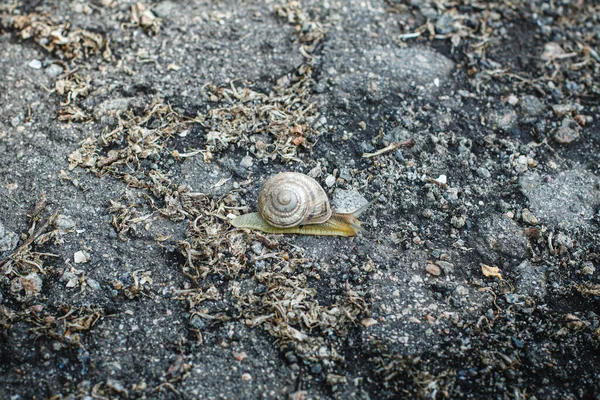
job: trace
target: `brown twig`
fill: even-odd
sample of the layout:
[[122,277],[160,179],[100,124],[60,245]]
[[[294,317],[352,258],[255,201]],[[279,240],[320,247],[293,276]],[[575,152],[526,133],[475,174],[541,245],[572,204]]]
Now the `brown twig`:
[[395,150],[399,148],[406,147],[411,147],[415,145],[415,141],[413,138],[409,138],[400,142],[393,143],[373,153],[363,153],[362,158],[370,158],[378,156]]

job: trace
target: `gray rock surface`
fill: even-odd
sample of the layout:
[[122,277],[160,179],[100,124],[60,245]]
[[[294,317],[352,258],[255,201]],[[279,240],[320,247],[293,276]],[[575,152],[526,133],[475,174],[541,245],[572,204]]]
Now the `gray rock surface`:
[[527,257],[527,240],[525,236],[524,231],[515,221],[503,215],[497,214],[488,217],[482,220],[478,227],[481,238],[476,239],[476,249],[485,257],[490,257],[492,262],[497,262],[500,257],[504,257],[516,259],[523,259]]
[[380,101],[389,96],[394,96],[398,93],[414,91],[419,95],[430,97],[439,92],[441,86],[447,85],[448,78],[454,69],[454,63],[440,54],[425,48],[396,49],[382,46],[369,49],[362,49],[349,53],[335,49],[327,51],[325,59],[325,68],[327,76],[339,98],[350,98],[356,101],[366,98],[375,101]]
[[343,213],[347,213],[354,212],[360,209],[368,204],[367,199],[358,191],[354,189],[350,190],[336,189],[334,192],[331,200],[332,208],[338,212]]
[[544,266],[534,265],[526,260],[516,266],[515,270],[518,275],[516,282],[515,293],[532,297],[541,302],[544,302],[547,291],[546,287],[547,283],[545,268]]
[[[45,1],[0,3],[0,221],[0,398],[314,399],[473,398],[592,398],[600,393],[598,346],[598,183],[600,151],[597,93],[597,6],[592,2],[493,2],[475,4],[410,0],[195,1],[79,0],[75,2]],[[312,174],[325,188],[337,207],[355,207],[376,199],[361,216],[365,231],[356,237],[276,235],[235,229],[229,223],[231,215],[255,210],[258,190],[269,175],[289,170]],[[563,126],[579,136],[563,146],[553,138]],[[26,244],[18,254],[5,258],[20,244]]]
[[0,254],[14,250],[16,247],[19,239],[18,235],[13,232],[7,231],[0,220]]
[[549,224],[566,229],[574,229],[583,227],[589,224],[596,212],[596,208],[600,200],[600,191],[598,186],[600,181],[597,176],[581,169],[574,169],[561,172],[553,176],[545,177],[536,172],[528,173],[522,176],[520,183],[521,189],[531,203],[530,208],[542,223]]

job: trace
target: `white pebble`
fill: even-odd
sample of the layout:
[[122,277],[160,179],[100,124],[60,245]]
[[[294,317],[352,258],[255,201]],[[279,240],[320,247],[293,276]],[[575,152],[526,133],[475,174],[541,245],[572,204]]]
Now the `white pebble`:
[[334,176],[329,174],[325,180],[325,182],[326,186],[331,187],[334,185],[336,180]]
[[89,256],[87,256],[83,251],[79,251],[74,254],[74,262],[77,263],[85,263],[89,261]]
[[252,167],[253,163],[253,159],[251,156],[247,155],[248,156],[243,157],[239,165],[245,168],[249,168]]
[[33,69],[41,69],[42,67],[42,63],[40,60],[34,59],[28,63],[28,66]]

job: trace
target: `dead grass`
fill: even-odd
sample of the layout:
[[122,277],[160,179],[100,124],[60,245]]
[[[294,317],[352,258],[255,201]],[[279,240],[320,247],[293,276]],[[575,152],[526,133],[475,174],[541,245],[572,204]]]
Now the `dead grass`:
[[68,21],[61,22],[47,13],[32,13],[24,15],[13,14],[16,7],[6,8],[0,16],[1,26],[10,31],[17,31],[22,40],[32,40],[47,51],[63,60],[79,60],[88,58],[99,54],[104,60],[110,60],[112,56],[109,39],[100,34],[79,28],[73,28]]

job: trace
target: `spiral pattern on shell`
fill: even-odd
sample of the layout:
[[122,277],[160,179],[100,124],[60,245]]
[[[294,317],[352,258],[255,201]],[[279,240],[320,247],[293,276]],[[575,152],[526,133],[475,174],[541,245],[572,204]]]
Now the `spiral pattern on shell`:
[[276,175],[266,181],[259,194],[258,203],[258,209],[264,220],[272,226],[284,228],[325,222],[331,217],[332,211],[326,194],[322,187],[312,178],[304,174],[292,172],[284,172]]

